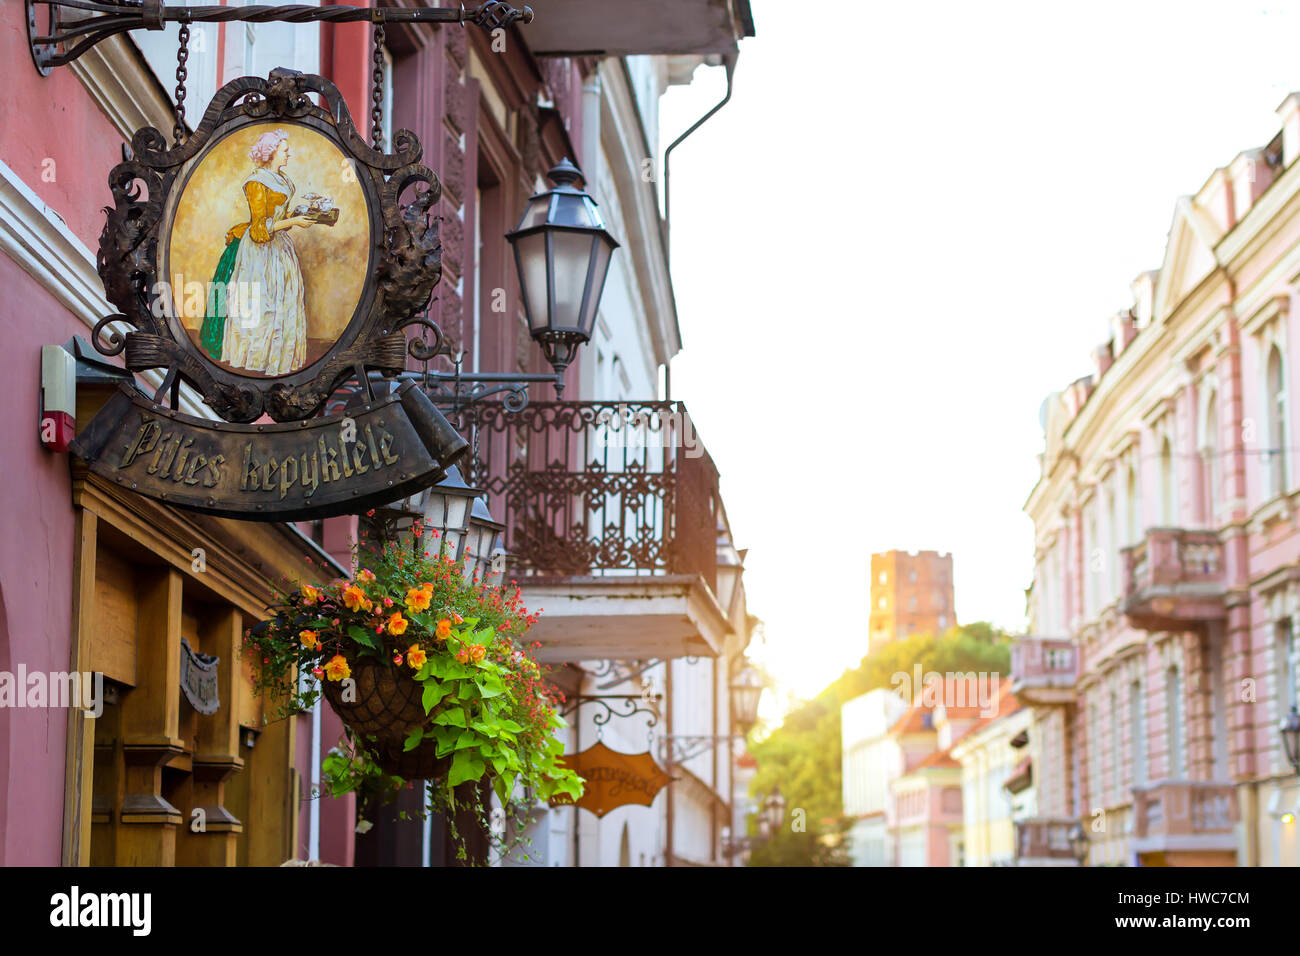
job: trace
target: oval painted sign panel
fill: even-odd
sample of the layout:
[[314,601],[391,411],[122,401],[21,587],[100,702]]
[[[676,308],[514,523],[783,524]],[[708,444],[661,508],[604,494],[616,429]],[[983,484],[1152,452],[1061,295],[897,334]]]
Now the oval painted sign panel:
[[185,333],[206,359],[237,375],[273,378],[291,375],[316,363],[339,341],[357,313],[370,270],[371,215],[353,163],[333,140],[307,125],[280,121],[248,124],[227,133],[195,160],[180,192],[167,235],[166,266],[172,305]]

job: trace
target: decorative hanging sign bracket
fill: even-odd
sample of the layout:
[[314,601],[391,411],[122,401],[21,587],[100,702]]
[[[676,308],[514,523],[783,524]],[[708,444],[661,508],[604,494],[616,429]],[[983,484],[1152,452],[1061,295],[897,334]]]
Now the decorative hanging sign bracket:
[[[507,28],[518,22],[530,23],[534,16],[529,6],[517,9],[504,2],[490,0],[467,10],[464,6],[452,8],[424,7],[357,7],[341,5],[319,6],[302,4],[227,6],[169,6],[162,0],[25,0],[30,50],[38,72],[47,76],[55,67],[67,65],[101,41],[130,30],[163,30],[168,23],[239,22],[340,22],[473,24],[488,30]],[[39,15],[41,7],[45,8],[44,22]]]

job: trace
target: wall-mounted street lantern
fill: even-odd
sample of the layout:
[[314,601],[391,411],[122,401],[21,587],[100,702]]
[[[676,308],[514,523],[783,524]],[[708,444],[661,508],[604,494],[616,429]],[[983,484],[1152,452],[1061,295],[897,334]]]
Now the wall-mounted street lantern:
[[756,724],[759,704],[764,687],[761,676],[751,664],[746,663],[733,679],[730,685],[733,719],[744,735]]
[[493,518],[484,498],[480,496],[474,499],[468,528],[465,535],[461,558],[464,563],[466,578],[470,581],[476,573],[480,582],[496,586],[504,576],[506,554],[502,544],[505,525]]
[[[461,558],[470,527],[474,503],[482,494],[479,490],[471,488],[465,483],[459,470],[455,465],[448,469],[446,477],[438,484],[426,490],[419,503],[426,528],[438,533],[437,546],[457,560]],[[438,548],[428,547],[432,553]]]
[[1287,758],[1296,773],[1300,774],[1300,712],[1293,704],[1289,713],[1280,721],[1279,731],[1282,737]]
[[594,200],[578,184],[583,174],[566,158],[548,172],[554,188],[531,197],[515,230],[505,235],[513,248],[529,331],[556,373],[556,393],[563,389],[562,373],[573,360],[579,347],[590,339],[612,255],[619,244],[606,230]]
[[1073,854],[1079,865],[1083,865],[1088,856],[1090,841],[1087,832],[1081,823],[1076,823],[1069,832],[1069,841]]

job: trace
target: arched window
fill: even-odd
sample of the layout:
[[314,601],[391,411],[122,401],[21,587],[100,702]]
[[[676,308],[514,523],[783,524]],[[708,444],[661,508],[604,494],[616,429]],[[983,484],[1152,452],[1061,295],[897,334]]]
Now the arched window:
[[1281,494],[1287,489],[1288,482],[1286,426],[1287,416],[1287,400],[1284,365],[1280,349],[1275,345],[1270,349],[1267,363],[1266,376],[1269,455],[1270,465],[1269,471],[1271,496]]
[[1215,526],[1219,496],[1221,492],[1219,485],[1221,478],[1219,455],[1219,428],[1217,406],[1217,393],[1211,391],[1206,402],[1202,423],[1202,435],[1200,445],[1200,452],[1202,471],[1204,519],[1207,526]]
[[1163,527],[1172,527],[1176,525],[1175,488],[1175,472],[1172,445],[1167,435],[1162,441],[1160,457],[1160,521]]

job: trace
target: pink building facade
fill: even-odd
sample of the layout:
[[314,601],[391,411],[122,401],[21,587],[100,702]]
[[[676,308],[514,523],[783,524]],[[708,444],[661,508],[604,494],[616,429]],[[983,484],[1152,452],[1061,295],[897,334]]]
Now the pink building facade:
[[1293,399],[1300,355],[1300,328],[1292,313],[1300,280],[1300,98],[1293,93],[1278,108],[1282,129],[1268,145],[1244,151],[1212,174],[1197,194],[1177,201],[1163,264],[1133,281],[1134,306],[1112,318],[1112,338],[1094,352],[1094,372],[1048,398],[1041,414],[1046,436],[1041,475],[1025,506],[1035,525],[1035,574],[1029,593],[1030,634],[1012,657],[1017,696],[1035,708],[1034,756],[1042,826],[1082,823],[1090,837],[1088,864],[1298,865],[1300,782],[1285,753],[1278,725],[1297,702],[1297,634],[1300,621],[1300,431]]

